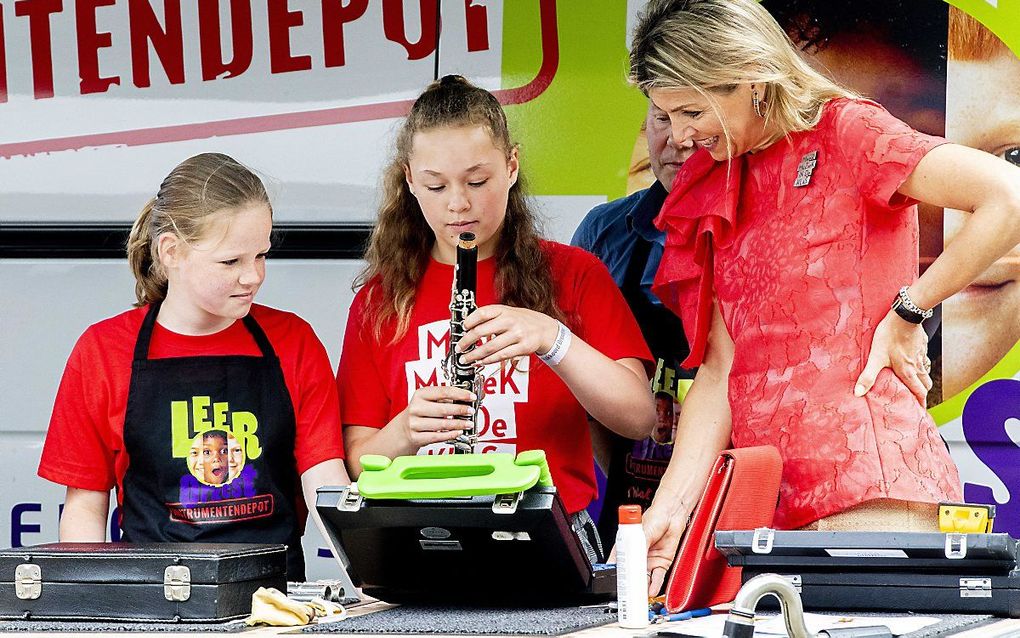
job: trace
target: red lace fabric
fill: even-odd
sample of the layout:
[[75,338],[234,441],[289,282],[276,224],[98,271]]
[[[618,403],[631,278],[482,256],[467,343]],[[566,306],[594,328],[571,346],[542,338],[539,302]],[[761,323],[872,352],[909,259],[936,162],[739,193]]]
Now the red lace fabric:
[[[715,161],[701,149],[685,163],[656,223],[667,232],[666,247],[653,291],[682,318],[693,350],[684,366],[698,365],[704,357],[714,296],[736,348],[728,386],[734,447],[774,445],[784,458],[783,482],[775,523],[779,528],[795,528],[877,497],[926,502],[962,499],[959,476],[930,416],[889,368],[881,372],[873,389],[863,398],[853,396],[853,386],[865,363],[876,326],[885,315],[898,288],[917,278],[918,232],[916,202],[895,193],[925,153],[945,141],[916,132],[871,101],[838,99],[828,103],[818,126],[728,163]],[[793,187],[803,157],[817,150],[817,162],[807,187]]]

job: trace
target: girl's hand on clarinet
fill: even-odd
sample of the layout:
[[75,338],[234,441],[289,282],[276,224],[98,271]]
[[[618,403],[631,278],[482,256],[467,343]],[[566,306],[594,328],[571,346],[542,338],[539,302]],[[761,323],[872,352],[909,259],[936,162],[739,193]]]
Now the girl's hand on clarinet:
[[462,434],[464,429],[470,425],[464,420],[473,415],[473,406],[453,402],[460,401],[470,402],[474,400],[474,393],[460,388],[444,386],[429,386],[420,388],[414,392],[404,412],[405,433],[411,444],[418,448],[435,443],[449,441]]
[[472,344],[485,338],[489,339],[461,357],[461,362],[485,365],[537,353],[546,353],[553,347],[559,328],[558,322],[547,315],[528,309],[493,304],[479,308],[465,318],[464,325],[468,330],[456,345],[457,351],[462,352]]

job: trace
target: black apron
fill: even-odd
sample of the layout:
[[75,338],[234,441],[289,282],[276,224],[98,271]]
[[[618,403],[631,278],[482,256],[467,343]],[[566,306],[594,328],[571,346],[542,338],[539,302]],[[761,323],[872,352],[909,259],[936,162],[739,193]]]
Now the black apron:
[[304,581],[304,562],[295,503],[300,491],[294,451],[296,423],[294,409],[278,359],[264,332],[249,314],[242,321],[261,350],[261,356],[228,355],[149,359],[149,347],[160,304],[150,305],[136,342],[124,424],[124,446],[130,460],[123,482],[122,539],[128,542],[235,542],[284,543],[288,545],[288,579],[294,581]]
[[[693,378],[693,372],[681,370],[678,364],[688,356],[689,348],[680,319],[663,305],[653,303],[644,292],[641,285],[651,249],[651,243],[635,231],[635,240],[621,290],[637,321],[656,363],[652,389],[659,394],[676,394],[674,388],[678,380]],[[611,443],[611,456],[603,505],[597,527],[604,546],[613,547],[618,523],[618,506],[625,504],[640,504],[644,511],[650,504],[672,453],[672,436],[665,445],[651,437],[641,441],[634,441],[609,432]],[[656,401],[669,400],[659,395]]]

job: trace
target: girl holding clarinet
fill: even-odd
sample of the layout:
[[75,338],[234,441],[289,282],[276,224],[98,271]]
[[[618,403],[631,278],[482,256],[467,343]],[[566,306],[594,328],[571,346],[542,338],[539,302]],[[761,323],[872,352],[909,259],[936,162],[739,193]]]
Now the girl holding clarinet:
[[[473,452],[516,452],[539,448],[546,452],[554,482],[593,563],[604,558],[585,508],[596,495],[587,415],[623,436],[636,439],[648,436],[655,419],[646,368],[651,358],[635,321],[607,270],[594,256],[575,248],[541,239],[520,182],[520,156],[510,138],[505,115],[495,96],[457,76],[447,76],[429,86],[415,102],[397,136],[394,159],[384,173],[383,200],[366,255],[367,267],[355,282],[357,293],[349,315],[337,379],[342,408],[341,417],[350,470],[358,477],[362,454],[398,455],[452,453],[455,440],[475,423]],[[463,320],[463,337],[450,344],[451,288],[461,233],[473,233],[477,245],[476,309]],[[461,364],[480,367],[482,402],[474,415],[475,393],[448,383],[442,369],[450,346]]]

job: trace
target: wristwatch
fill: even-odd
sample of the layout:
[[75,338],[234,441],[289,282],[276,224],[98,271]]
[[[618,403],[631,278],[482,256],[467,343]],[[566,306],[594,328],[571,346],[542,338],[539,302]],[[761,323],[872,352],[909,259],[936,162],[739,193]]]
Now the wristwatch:
[[898,316],[908,322],[915,324],[920,324],[925,320],[930,318],[933,314],[933,309],[924,310],[920,308],[912,301],[907,293],[908,286],[903,286],[899,291],[891,306]]

